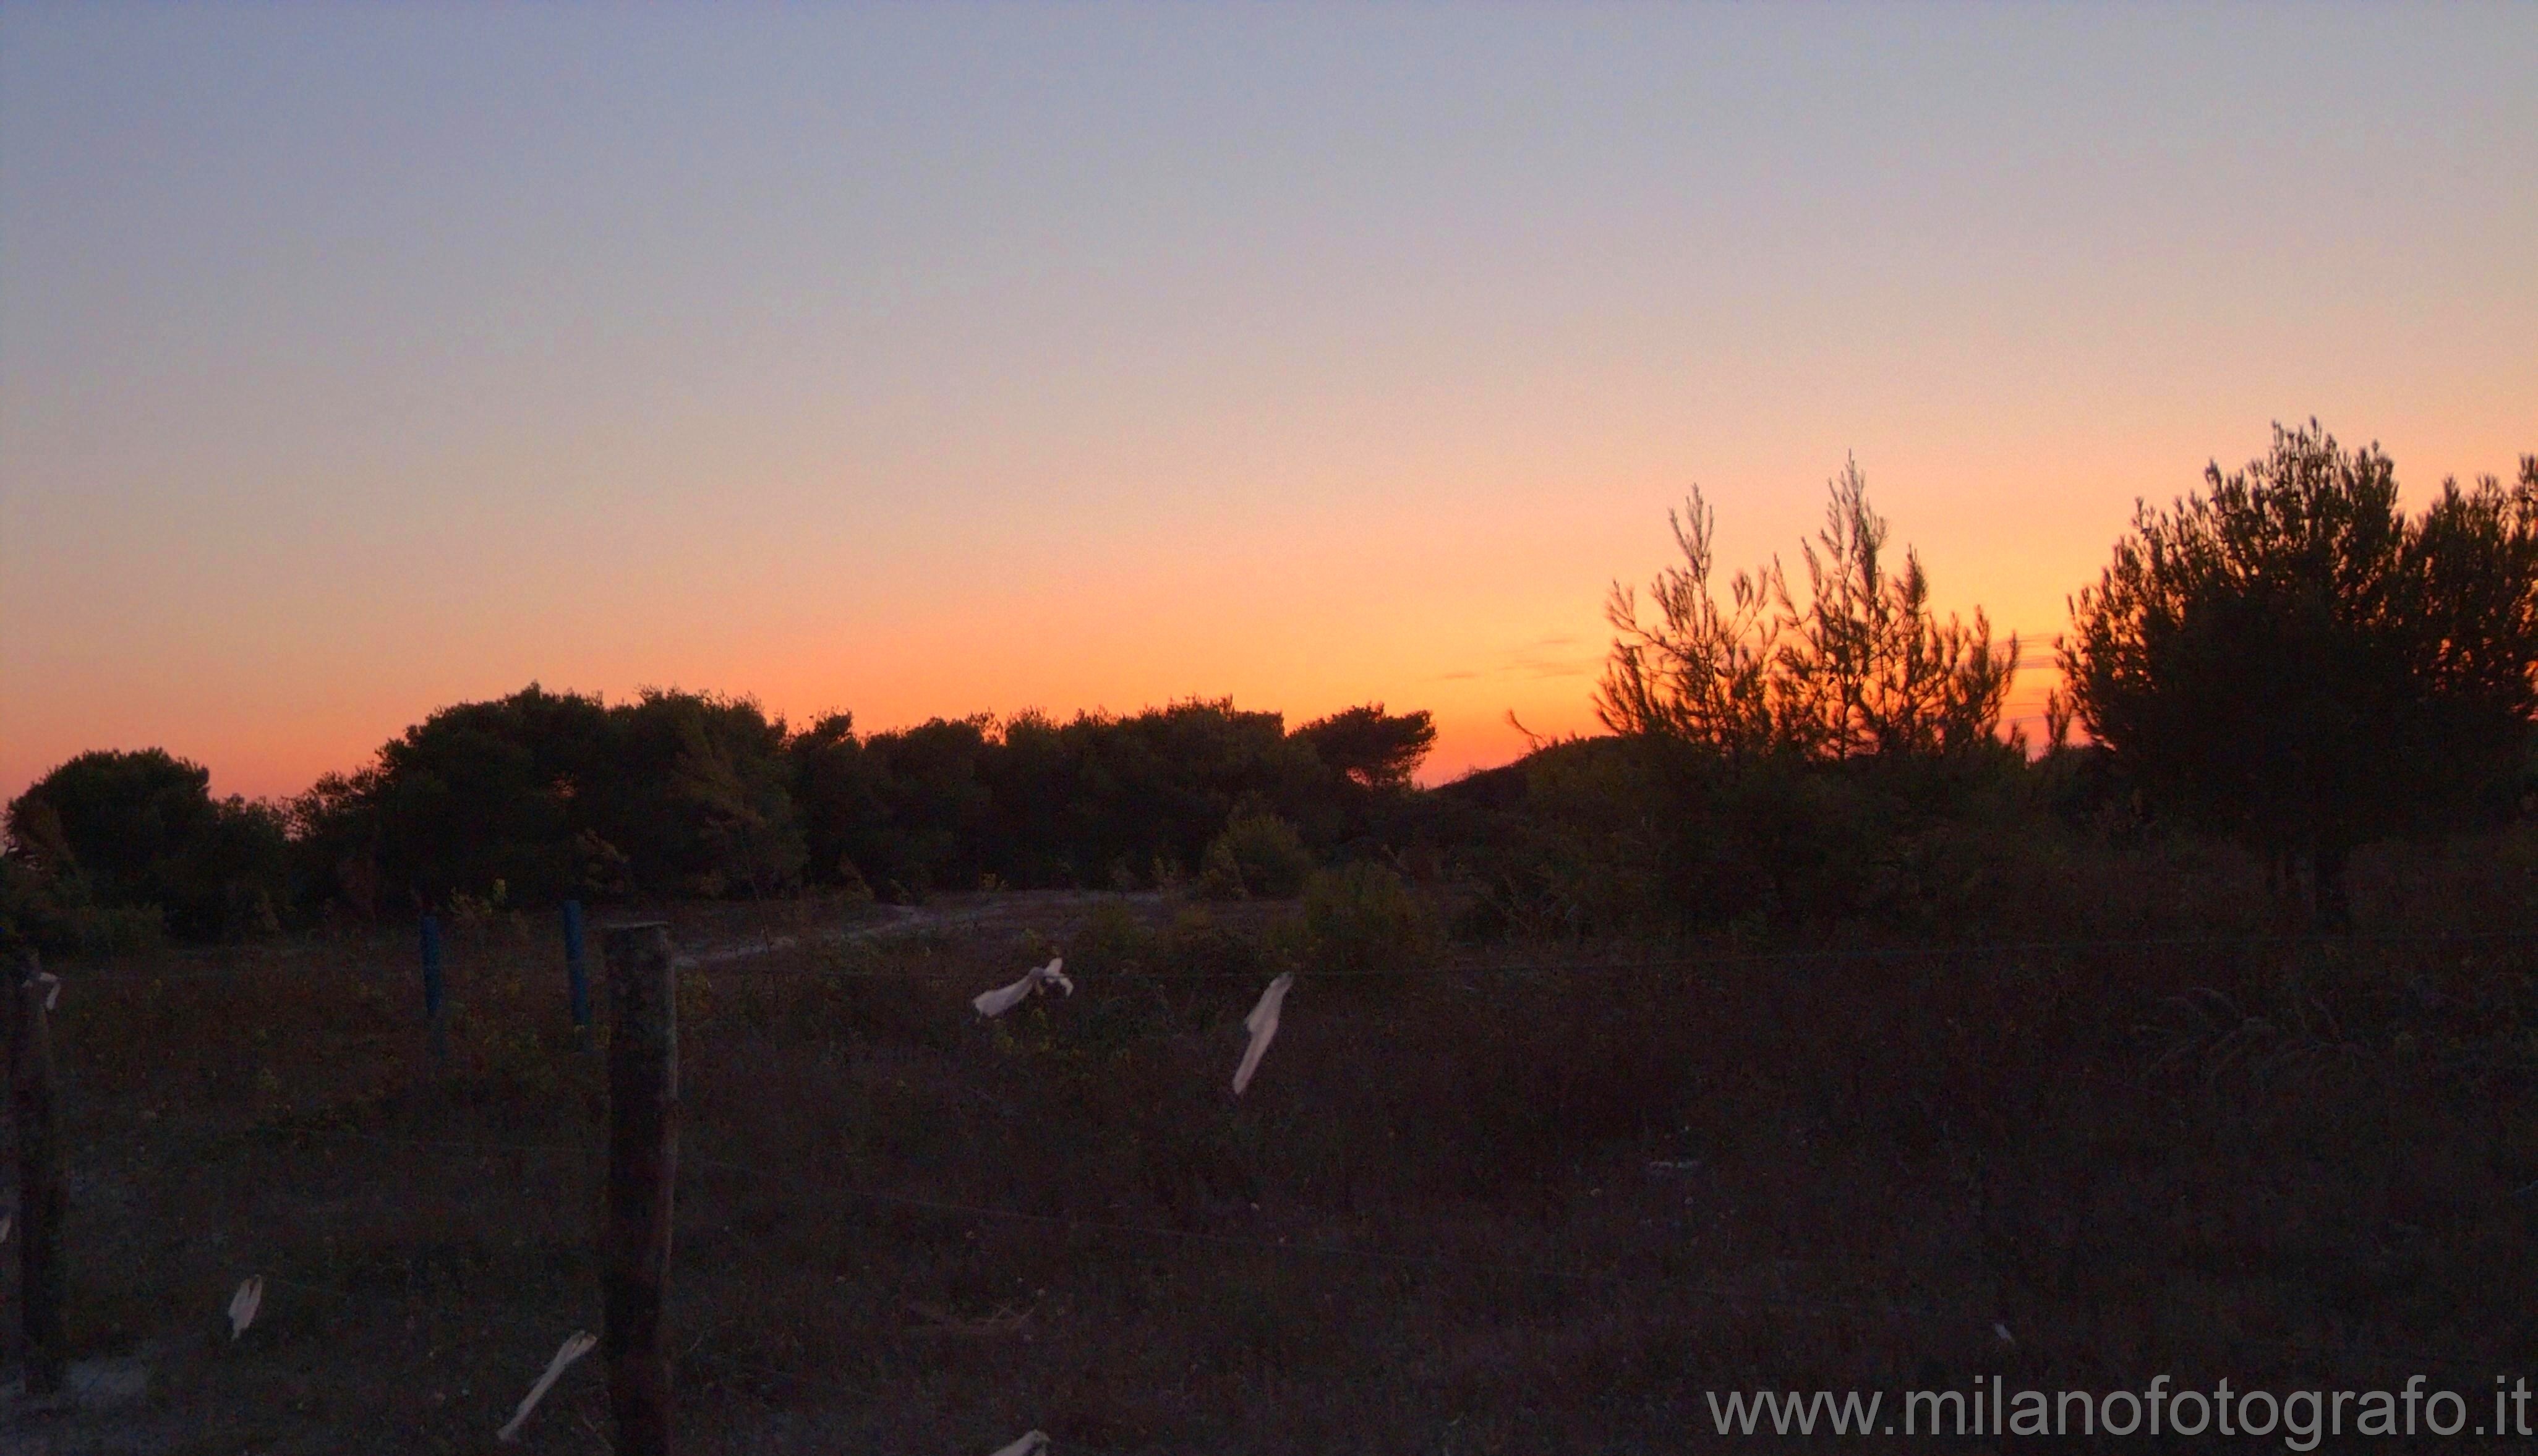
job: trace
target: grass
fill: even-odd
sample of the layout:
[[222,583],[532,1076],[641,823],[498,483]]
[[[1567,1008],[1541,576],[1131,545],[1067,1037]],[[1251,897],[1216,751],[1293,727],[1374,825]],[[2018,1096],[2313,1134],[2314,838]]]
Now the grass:
[[[2419,1371],[2478,1402],[2496,1374],[2525,1373],[2538,1164],[2538,943],[2511,938],[2178,943],[2195,926],[2237,932],[2245,866],[2136,860],[2071,867],[2074,904],[2037,906],[2015,944],[1918,955],[1864,934],[1657,946],[1460,946],[1422,974],[1331,974],[1292,903],[1189,908],[1160,897],[988,895],[956,907],[948,930],[819,945],[842,908],[668,906],[684,950],[793,936],[794,946],[682,971],[683,1139],[672,1319],[685,1451],[986,1452],[1036,1426],[1069,1451],[1638,1452],[1712,1444],[1703,1391],[1952,1385],[1999,1373],[2011,1388],[2140,1388],[2160,1372],[2188,1387],[2383,1388]],[[82,1357],[138,1356],[154,1372],[145,1403],[80,1417],[6,1416],[57,1451],[482,1451],[567,1334],[599,1326],[592,1254],[604,1099],[598,1063],[566,1026],[562,960],[543,923],[495,919],[452,938],[450,1061],[433,1067],[404,937],[308,941],[216,957],[69,966],[56,1028],[73,1141],[72,1331]],[[2527,927],[2525,849],[2510,843],[2446,857],[2383,856],[2363,886],[2373,925],[2497,931]],[[521,1438],[524,1451],[605,1451],[604,1366],[594,1355],[558,1383]],[[1260,1076],[1238,1103],[1228,1092],[1252,999],[1284,964],[1303,968]],[[982,1026],[966,1004],[1056,947],[1079,986]],[[222,1311],[245,1275],[266,1276],[263,1313],[234,1345]]]

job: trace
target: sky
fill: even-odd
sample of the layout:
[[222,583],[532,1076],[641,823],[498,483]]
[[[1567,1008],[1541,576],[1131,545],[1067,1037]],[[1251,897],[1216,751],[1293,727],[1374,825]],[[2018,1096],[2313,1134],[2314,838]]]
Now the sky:
[[[1606,590],[1667,564],[1666,509],[1700,487],[1727,567],[1796,552],[1847,456],[1945,609],[2049,638],[2131,516],[2263,451],[2278,420],[2387,448],[2410,499],[2538,450],[2538,6],[341,6],[53,7],[0,2],[0,795],[85,749],[161,746],[210,766],[216,793],[292,794],[438,707],[526,686],[623,695],[646,685],[745,694],[795,719],[845,708],[868,730],[976,712],[1126,710],[1200,695],[1307,718],[1369,699],[1437,715],[1431,779],[1513,758],[1532,733],[1591,732]],[[2010,711],[2033,713],[2048,675],[2028,673]]]

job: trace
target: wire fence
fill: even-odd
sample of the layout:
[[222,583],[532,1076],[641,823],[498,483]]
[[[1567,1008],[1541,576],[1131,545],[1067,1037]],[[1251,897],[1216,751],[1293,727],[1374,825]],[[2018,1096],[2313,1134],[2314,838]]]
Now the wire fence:
[[[1874,1319],[1928,1324],[1946,1322],[1978,1331],[1995,1326],[1991,1311],[1971,1300],[1946,1307],[1889,1300],[1824,1298],[1743,1290],[1618,1270],[1589,1270],[1281,1240],[1035,1212],[841,1185],[718,1158],[683,1158],[685,1166],[768,1182],[793,1197],[833,1203],[878,1205],[966,1221],[992,1220],[1060,1230],[1165,1242],[1177,1247],[1283,1259],[1369,1263],[1464,1276],[1479,1274],[1578,1284],[1628,1281],[1748,1311],[1797,1318]],[[864,1403],[876,1397],[874,1388],[748,1359],[713,1347],[709,1330],[678,1351],[677,1364],[703,1366],[815,1391],[842,1402]],[[430,1307],[448,1314],[443,1296],[356,1291],[305,1273],[261,1273],[274,1287],[405,1315]],[[478,1302],[456,1317],[465,1326],[502,1326],[520,1335],[552,1340],[558,1332],[594,1326],[595,1318]],[[367,1134],[322,1134],[425,1150],[528,1154],[586,1159],[595,1150],[570,1146],[397,1139]],[[2340,1342],[2331,1353],[2404,1366],[2482,1371],[2485,1361],[2436,1352]],[[2329,1354],[2317,1345],[2236,1333],[2212,1333],[2200,1342],[2225,1351],[2262,1350],[2301,1357]],[[1105,1447],[1068,1439],[1063,1449],[1107,1456]]]
[[[1639,1269],[1536,1263],[1321,1240],[1278,1238],[1030,1210],[904,1189],[874,1187],[715,1154],[679,1159],[693,1173],[749,1180],[798,1205],[896,1210],[943,1219],[992,1222],[1039,1229],[1270,1259],[1541,1281],[1590,1288],[1628,1283],[1739,1310],[1792,1319],[1872,1320],[1977,1331],[1994,1329],[1998,1311],[1972,1291],[1921,1300],[1879,1296],[1830,1297],[1740,1288]],[[2312,946],[2523,946],[2538,938],[2526,930],[2379,933],[2332,938],[2271,934],[2172,936],[1785,949],[1689,948],[1628,958],[1475,958],[1430,965],[1325,970],[1319,979],[1357,980],[1521,975],[1566,978],[1747,964],[2103,954],[2159,950]],[[336,1141],[441,1154],[551,1158],[592,1169],[604,1151],[598,1144],[409,1137],[314,1123],[252,1127],[179,1117],[159,1126],[167,1135],[282,1143]],[[838,979],[975,983],[975,969],[750,963],[753,958],[709,959],[681,959],[682,972],[709,976],[805,975]],[[411,1310],[434,1296],[351,1290],[322,1276],[246,1256],[238,1264],[276,1288],[358,1305]],[[678,1360],[827,1392],[840,1400],[869,1400],[870,1389],[740,1357],[699,1336]],[[464,1318],[549,1339],[596,1322],[565,1310],[527,1310],[493,1300]],[[2479,1368],[2481,1361],[2438,1353],[2337,1343],[2334,1354],[2451,1369]],[[80,972],[72,984],[241,977],[239,967]],[[2216,1332],[2206,1337],[2215,1348],[2270,1350],[2303,1357],[2321,1354],[2316,1344]],[[1261,981],[1262,971],[1181,970],[1142,974],[1140,980]],[[1102,1448],[1069,1440],[1065,1449],[1101,1454]],[[379,978],[403,980],[394,970],[380,969]]]
[[[1879,1299],[1837,1299],[1744,1290],[1627,1269],[1584,1269],[1259,1237],[1037,1212],[899,1192],[849,1186],[725,1158],[681,1157],[682,1167],[710,1170],[768,1183],[791,1196],[841,1206],[879,1206],[958,1219],[1002,1222],[1071,1233],[1091,1233],[1301,1260],[1324,1260],[1581,1284],[1632,1282],[1749,1310],[1805,1317],[1866,1317],[1903,1321],[1952,1321],[1971,1329],[1987,1328],[1995,1318],[1987,1302],[1968,1298],[1949,1306]],[[340,1138],[417,1150],[543,1156],[570,1159],[595,1159],[602,1150],[572,1145],[408,1139],[334,1130],[289,1132],[291,1138]],[[2341,1353],[2465,1368],[2480,1362],[2428,1351],[2347,1344],[2337,1346]],[[2317,1346],[2234,1333],[2215,1337],[2216,1343],[2311,1354]],[[351,1299],[375,1298],[320,1284],[301,1287]]]
[[[995,1221],[1074,1234],[1094,1234],[1280,1260],[1369,1264],[1464,1277],[1475,1274],[1591,1286],[1627,1282],[1746,1311],[1795,1318],[1871,1319],[1922,1325],[1946,1324],[1981,1332],[1995,1327],[1994,1310],[1977,1299],[1939,1304],[1871,1298],[1832,1298],[1734,1288],[1624,1269],[1587,1269],[1279,1239],[1037,1212],[888,1190],[863,1188],[718,1157],[686,1157],[682,1167],[743,1178],[777,1189],[791,1199],[836,1206],[876,1206],[962,1221]],[[2262,1350],[2298,1357],[2358,1357],[2399,1366],[2482,1371],[2487,1361],[2431,1351],[2338,1342],[2330,1353],[2316,1344],[2215,1331],[2200,1341],[2219,1351]],[[676,1360],[798,1387],[847,1402],[869,1402],[875,1390],[800,1369],[784,1369],[715,1349],[709,1331],[681,1348]],[[526,1155],[588,1162],[600,1150],[571,1144],[402,1138],[347,1130],[305,1129],[281,1135],[293,1139],[338,1139],[440,1153]],[[402,1314],[447,1304],[443,1296],[356,1291],[301,1271],[260,1276],[275,1287]],[[496,1302],[470,1305],[460,1324],[506,1327],[516,1333],[546,1338],[598,1321],[562,1312],[527,1311]],[[1109,1448],[1069,1439],[1064,1450],[1109,1456]]]
[[[2524,945],[2538,943],[2538,930],[2491,929],[2318,933],[2273,932],[1833,946],[1805,950],[1699,946],[1630,957],[1499,960],[1486,957],[1451,957],[1425,962],[1367,967],[1318,967],[1303,973],[1316,980],[1433,979],[1485,975],[1586,975],[1707,967],[2047,956],[2072,957],[2167,950],[2342,949],[2448,945]],[[684,954],[674,963],[684,972],[710,975],[787,975],[845,981],[967,982],[976,971],[964,966],[863,965],[848,963],[790,963],[774,959],[787,952],[821,953],[860,944],[888,944],[887,937],[778,937]],[[406,985],[412,974],[385,960],[350,958],[301,966],[281,959],[251,959],[220,965],[79,969],[72,976],[87,985],[145,985],[164,982],[235,981],[277,972]],[[1256,970],[1138,967],[1139,981],[1257,980]],[[928,932],[917,927],[900,933],[918,937]]]

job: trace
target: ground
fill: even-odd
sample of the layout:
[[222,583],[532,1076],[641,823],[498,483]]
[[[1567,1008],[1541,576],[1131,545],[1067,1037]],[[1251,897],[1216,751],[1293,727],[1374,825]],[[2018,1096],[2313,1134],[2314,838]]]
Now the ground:
[[[2186,1386],[2391,1389],[2415,1372],[2471,1398],[2525,1367],[2538,1146],[2531,946],[2509,935],[2326,944],[2145,937],[1937,950],[1864,941],[1451,947],[1439,959],[1326,964],[1290,905],[1006,892],[897,910],[830,902],[654,907],[680,945],[683,1109],[671,1306],[683,1451],[987,1453],[1036,1427],[1067,1452],[1624,1452],[1714,1445],[1707,1392],[1830,1388],[2141,1388],[2157,1372]],[[600,1327],[592,1245],[604,1124],[600,1059],[568,1026],[561,945],[544,917],[498,917],[452,930],[450,1053],[434,1064],[405,933],[346,933],[194,956],[66,967],[55,1028],[71,1142],[72,1337],[90,1396],[51,1410],[0,1400],[0,1452],[484,1451],[567,1336]],[[604,1367],[595,1356],[568,1369],[525,1426],[517,1450],[607,1451]],[[1232,1095],[1244,1013],[1285,965],[1303,967],[1257,1082]],[[967,1002],[1057,951],[1078,986],[986,1024]],[[234,1340],[224,1310],[246,1277],[266,1281],[257,1319]],[[15,1342],[16,1260],[0,1285]]]

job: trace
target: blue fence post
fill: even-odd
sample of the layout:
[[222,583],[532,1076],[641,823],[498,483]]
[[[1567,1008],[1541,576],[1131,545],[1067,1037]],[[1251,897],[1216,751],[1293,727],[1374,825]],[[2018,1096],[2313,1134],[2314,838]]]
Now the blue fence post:
[[568,899],[563,906],[562,921],[568,979],[571,1020],[576,1032],[587,1033],[590,1023],[587,969],[584,952],[584,928],[582,907],[578,899]]
[[426,914],[421,919],[421,943],[425,1003],[434,1059],[444,1058],[446,1049],[443,946],[440,926],[436,916]]

